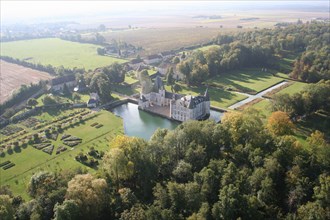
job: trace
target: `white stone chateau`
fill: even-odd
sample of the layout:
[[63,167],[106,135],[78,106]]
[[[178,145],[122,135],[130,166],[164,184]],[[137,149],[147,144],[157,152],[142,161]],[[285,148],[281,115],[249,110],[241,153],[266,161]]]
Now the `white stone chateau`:
[[158,75],[154,83],[153,91],[147,94],[143,94],[142,91],[140,97],[138,104],[139,104],[139,109],[151,111],[160,114],[164,115],[168,117],[182,122],[190,119],[197,120],[208,118],[210,114],[210,100],[208,92],[208,89],[206,89],[205,94],[197,96],[188,95],[184,95],[173,93],[166,91],[163,85],[161,78]]

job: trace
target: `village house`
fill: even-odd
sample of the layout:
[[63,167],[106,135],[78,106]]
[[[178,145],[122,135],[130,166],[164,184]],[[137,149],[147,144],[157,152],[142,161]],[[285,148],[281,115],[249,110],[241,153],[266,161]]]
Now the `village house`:
[[99,97],[97,93],[90,93],[90,98],[87,102],[87,107],[90,108],[95,108],[97,105],[99,101]]
[[148,56],[144,59],[144,61],[145,63],[150,65],[151,64],[158,63],[162,61],[162,57],[163,56],[156,54]]
[[[208,90],[206,90],[204,95],[195,96],[189,95],[184,95],[173,93],[166,91],[163,85],[161,78],[158,75],[155,80],[153,89],[150,93],[144,94],[141,91],[140,98],[138,103],[139,109],[153,111],[153,108],[157,107],[160,112],[170,112],[166,116],[173,119],[178,121],[197,120],[208,118],[210,114],[210,100]],[[144,89],[141,90],[144,91]]]
[[139,66],[143,65],[143,60],[141,59],[132,59],[128,64],[128,65],[131,69],[136,70]]
[[59,92],[63,91],[64,85],[65,85],[70,89],[71,89],[76,86],[76,80],[74,75],[65,75],[67,76],[58,77],[51,80],[51,90],[55,92]]

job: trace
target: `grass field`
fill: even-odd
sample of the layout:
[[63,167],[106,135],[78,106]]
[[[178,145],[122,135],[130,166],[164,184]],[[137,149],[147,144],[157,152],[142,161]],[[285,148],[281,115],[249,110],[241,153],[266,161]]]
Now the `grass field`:
[[[26,191],[26,187],[31,176],[34,173],[41,170],[48,170],[52,171],[70,169],[81,167],[93,170],[74,160],[74,157],[80,152],[86,153],[91,146],[98,150],[102,150],[104,151],[108,149],[108,144],[111,138],[119,134],[123,134],[123,129],[122,120],[108,111],[102,111],[100,112],[94,113],[96,117],[90,119],[75,127],[67,129],[62,133],[73,135],[83,139],[82,143],[72,148],[68,147],[68,150],[56,155],[55,152],[59,145],[63,145],[60,140],[61,133],[56,141],[51,141],[55,146],[54,152],[50,155],[34,148],[31,146],[21,150],[21,152],[15,152],[10,155],[6,154],[4,157],[0,157],[0,163],[9,160],[17,165],[7,170],[0,169],[0,185],[10,185],[12,190],[15,194],[22,195],[24,199],[28,198]],[[104,125],[100,128],[91,127],[94,121]],[[42,118],[47,119],[47,117],[43,117]]]
[[95,68],[109,65],[115,62],[121,63],[128,62],[125,60],[111,57],[107,56],[102,56],[98,55],[96,49],[101,46],[90,44],[84,44],[75,42],[65,41],[60,39],[52,38],[45,39],[39,39],[18,41],[1,43],[1,56],[7,56],[33,63],[40,63],[44,65],[48,65],[49,64],[56,67],[63,66],[69,68],[73,68],[75,67],[89,69],[95,69]]
[[233,90],[253,94],[255,94],[272,86],[282,81],[282,78],[276,77],[269,73],[263,72],[259,69],[246,69],[234,71],[219,75],[207,81],[207,84],[217,87],[222,88],[229,88]]
[[[227,91],[221,89],[213,88],[210,87],[208,90],[209,92],[211,103],[212,106],[223,108],[226,108],[237,102],[247,98],[246,96]],[[177,93],[189,95],[195,95],[204,94],[206,88],[205,86],[195,87],[188,87],[184,84],[179,84],[181,88],[181,90]],[[171,91],[171,87],[166,85],[165,87],[167,91]]]

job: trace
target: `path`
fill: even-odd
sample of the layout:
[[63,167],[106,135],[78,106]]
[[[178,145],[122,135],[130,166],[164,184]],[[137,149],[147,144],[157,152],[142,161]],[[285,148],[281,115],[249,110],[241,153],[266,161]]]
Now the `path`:
[[260,92],[255,95],[245,94],[247,93],[235,92],[236,93],[241,94],[247,96],[249,97],[245,99],[232,105],[227,108],[231,109],[235,109],[247,103],[252,101],[257,98],[263,98],[262,96],[271,91],[283,85],[289,83],[286,81],[284,81],[271,87],[261,92]]

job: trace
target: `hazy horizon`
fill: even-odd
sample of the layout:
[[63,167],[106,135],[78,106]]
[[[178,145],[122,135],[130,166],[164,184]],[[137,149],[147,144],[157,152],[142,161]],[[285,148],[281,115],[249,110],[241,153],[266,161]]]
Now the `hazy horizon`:
[[30,1],[1,1],[1,25],[20,23],[24,24],[33,23],[40,23],[64,21],[73,21],[78,22],[87,18],[96,19],[102,17],[123,17],[156,16],[165,15],[169,16],[173,15],[190,16],[204,13],[211,14],[218,14],[224,12],[246,11],[267,10],[289,10],[304,11],[329,12],[329,1],[265,1],[176,1],[113,1],[109,2],[103,1]]

